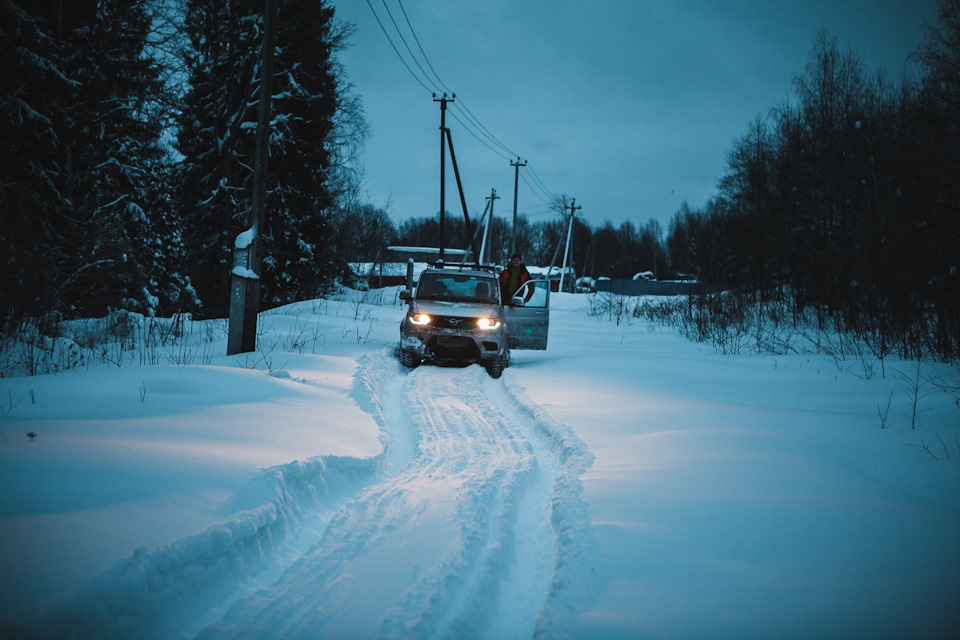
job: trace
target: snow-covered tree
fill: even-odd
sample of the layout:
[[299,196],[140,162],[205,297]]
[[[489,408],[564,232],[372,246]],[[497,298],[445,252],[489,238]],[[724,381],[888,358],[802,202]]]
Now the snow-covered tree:
[[56,154],[63,126],[58,102],[72,102],[76,84],[62,71],[59,53],[44,21],[10,0],[1,0],[0,5],[0,58],[4,72],[0,76],[0,194],[0,207],[4,212],[4,221],[0,228],[0,244],[3,248],[0,299],[4,322],[26,313],[39,313],[43,296],[51,283],[48,273],[59,267],[57,212],[66,210],[70,204],[63,189],[62,168]]
[[[339,196],[345,190],[351,150],[363,137],[363,115],[335,57],[350,30],[335,20],[332,6],[313,0],[289,0],[280,4],[271,107],[271,131],[260,295],[265,307],[318,295],[341,272],[343,263],[332,252],[330,219]],[[252,159],[258,101],[260,44],[263,3],[248,0],[226,3],[213,0],[192,0],[188,6],[186,26],[194,49],[188,61],[191,85],[181,120],[179,151],[185,156],[180,175],[182,206],[190,219],[188,242],[195,283],[209,315],[225,313],[228,304],[233,238],[248,226],[253,170]]]
[[3,0],[2,50],[5,64],[13,73],[3,74],[2,95],[4,185],[2,199],[11,216],[3,231],[12,278],[3,285],[12,289],[6,315],[35,314],[54,308],[68,314],[99,315],[111,307],[146,312],[156,310],[189,288],[153,246],[176,238],[157,239],[150,204],[157,201],[160,123],[153,102],[159,90],[157,66],[143,51],[151,20],[143,2],[116,1],[28,3]]

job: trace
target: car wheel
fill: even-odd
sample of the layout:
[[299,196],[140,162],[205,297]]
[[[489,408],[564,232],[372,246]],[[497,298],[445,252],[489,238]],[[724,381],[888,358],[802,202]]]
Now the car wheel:
[[400,352],[400,363],[405,367],[411,369],[416,368],[420,363],[420,359],[412,353],[408,351],[401,349]]
[[491,378],[500,378],[506,365],[506,359],[503,357],[497,357],[491,360],[487,366],[487,370]]

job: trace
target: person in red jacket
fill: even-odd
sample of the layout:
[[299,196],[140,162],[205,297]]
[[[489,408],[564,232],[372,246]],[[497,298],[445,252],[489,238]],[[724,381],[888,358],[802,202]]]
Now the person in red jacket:
[[[500,273],[500,283],[503,302],[508,303],[511,298],[531,277],[526,267],[522,262],[522,256],[518,253],[514,253],[511,258],[508,264]],[[532,293],[532,289],[525,295],[528,301]]]

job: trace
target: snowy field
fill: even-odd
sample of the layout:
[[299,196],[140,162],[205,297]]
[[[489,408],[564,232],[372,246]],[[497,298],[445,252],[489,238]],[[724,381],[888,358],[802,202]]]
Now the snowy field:
[[[225,322],[188,323],[164,344],[144,346],[145,328],[134,326],[125,341],[137,349],[100,347],[97,356],[71,343],[59,342],[46,366],[85,361],[73,371],[0,379],[0,636],[7,638],[668,638],[960,638],[960,410],[956,399],[933,383],[960,386],[956,367],[888,360],[866,376],[861,362],[822,355],[724,355],[645,321],[590,316],[590,296],[554,295],[549,350],[517,353],[501,380],[491,380],[480,367],[402,369],[392,355],[403,310],[391,289],[293,305],[261,315],[258,354],[226,357]],[[26,357],[18,345],[6,344],[5,365]]]

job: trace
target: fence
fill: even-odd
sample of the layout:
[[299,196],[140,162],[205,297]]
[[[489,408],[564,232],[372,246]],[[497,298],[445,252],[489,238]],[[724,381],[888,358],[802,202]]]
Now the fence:
[[596,282],[596,291],[601,292],[608,292],[616,294],[637,296],[644,295],[658,295],[663,296],[695,294],[699,291],[700,283],[693,281],[661,281],[651,280],[601,279]]

